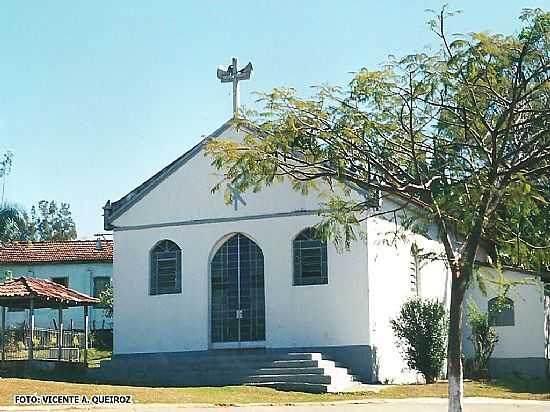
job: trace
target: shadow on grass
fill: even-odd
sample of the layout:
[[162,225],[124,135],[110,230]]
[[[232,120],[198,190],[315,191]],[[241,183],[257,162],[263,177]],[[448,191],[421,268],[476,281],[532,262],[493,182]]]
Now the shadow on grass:
[[536,378],[509,377],[495,380],[486,381],[487,385],[507,391],[517,393],[544,394],[550,394],[550,379]]

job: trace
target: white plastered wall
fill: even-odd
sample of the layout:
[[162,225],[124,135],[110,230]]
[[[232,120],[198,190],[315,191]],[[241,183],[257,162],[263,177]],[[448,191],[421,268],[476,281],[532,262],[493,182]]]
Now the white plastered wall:
[[[116,226],[128,227],[210,219],[229,218],[235,220],[213,223],[153,227],[134,230],[114,230],[114,279],[115,301],[114,320],[115,326],[114,353],[160,352],[204,350],[209,348],[209,260],[215,247],[229,234],[239,232],[248,236],[258,244],[264,255],[266,318],[266,346],[271,347],[289,347],[365,345],[369,344],[366,246],[364,241],[354,242],[350,251],[339,253],[329,242],[328,253],[328,285],[293,286],[292,271],[292,239],[303,229],[320,221],[317,215],[295,215],[284,217],[273,217],[278,213],[290,213],[318,209],[320,200],[314,193],[305,196],[293,190],[288,183],[276,184],[256,194],[244,193],[237,209],[224,204],[223,193],[211,194],[211,189],[220,178],[208,160],[201,151],[112,223]],[[182,294],[149,296],[149,250],[161,239],[170,239],[182,248]],[[230,128],[220,137],[238,139]]]
[[[115,353],[158,352],[204,350],[209,348],[209,260],[215,246],[230,233],[240,232],[254,240],[262,249],[264,256],[266,320],[266,347],[281,347],[331,346],[369,344],[367,303],[366,254],[361,242],[356,243],[349,252],[338,253],[330,243],[328,249],[329,285],[293,286],[291,240],[300,230],[317,222],[318,217],[294,217],[179,227],[160,228],[115,232],[114,279],[115,301]],[[182,248],[182,294],[149,296],[149,251],[160,239],[171,239]]]
[[[369,310],[371,322],[372,344],[375,348],[378,368],[378,380],[384,383],[394,383],[415,382],[420,380],[420,376],[407,368],[399,349],[389,320],[396,318],[403,303],[416,294],[411,289],[410,275],[411,259],[411,247],[414,242],[424,253],[433,252],[440,257],[443,251],[441,243],[417,234],[409,233],[403,239],[393,242],[391,233],[395,231],[395,222],[386,220],[391,214],[385,218],[377,217],[367,220],[368,233],[369,291],[370,301]],[[420,296],[441,301],[447,309],[449,302],[448,292],[450,284],[450,274],[443,260],[431,258],[422,262],[420,274]],[[390,210],[396,206],[387,201],[383,208]]]
[[[247,193],[241,194],[241,200],[237,204],[237,210],[232,206],[224,205],[224,188],[212,195],[211,190],[222,178],[221,174],[211,166],[211,159],[205,156],[203,150],[190,159],[182,166],[164,180],[144,197],[113,222],[115,226],[126,226],[169,223],[209,218],[235,218],[239,217],[305,210],[313,210],[318,208],[319,200],[316,195],[304,196],[291,188],[288,182],[281,184],[275,184],[258,193]],[[221,133],[220,139],[238,140],[242,138],[242,132],[237,132],[233,126]]]
[[[514,301],[514,326],[503,326],[495,327],[499,340],[493,353],[493,358],[544,358],[545,345],[544,326],[544,302],[542,285],[538,279],[533,276],[508,270],[502,272],[507,280],[521,283],[512,287],[506,296]],[[502,294],[499,290],[499,286],[486,281],[487,289],[487,296],[483,295],[475,283],[466,294],[466,302],[472,299],[481,311],[488,312],[488,300]],[[467,321],[467,305],[465,305],[464,318],[463,349],[466,357],[473,357],[472,345],[468,338],[471,333]],[[486,267],[480,267],[481,275],[489,279],[498,279],[498,275],[493,269]]]

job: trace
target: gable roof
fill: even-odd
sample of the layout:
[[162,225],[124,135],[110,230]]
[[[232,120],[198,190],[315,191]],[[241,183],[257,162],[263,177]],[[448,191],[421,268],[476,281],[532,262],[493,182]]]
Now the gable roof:
[[20,277],[0,283],[0,301],[4,305],[15,307],[24,307],[32,298],[35,308],[46,307],[54,308],[61,304],[65,306],[72,306],[93,305],[99,303],[99,299],[79,292],[49,280],[26,277]]
[[54,241],[32,242],[21,241],[10,243],[0,246],[0,265],[7,264],[59,263],[86,262],[106,262],[111,263],[113,259],[113,244],[112,240],[101,240],[101,249],[96,248],[97,240],[78,240],[76,241]]
[[157,173],[117,201],[113,202],[108,201],[104,207],[104,230],[113,230],[112,222],[124,213],[156,187],[164,180],[176,171],[202,150],[204,146],[210,139],[218,137],[225,131],[230,128],[233,123],[233,119],[230,119],[208,136],[204,138],[197,144]]

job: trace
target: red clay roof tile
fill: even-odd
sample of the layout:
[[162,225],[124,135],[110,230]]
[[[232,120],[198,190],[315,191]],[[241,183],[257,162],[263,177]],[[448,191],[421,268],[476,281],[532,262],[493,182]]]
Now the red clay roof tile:
[[10,243],[0,246],[0,264],[50,263],[81,262],[112,262],[113,256],[113,244],[112,240],[101,240],[101,249],[96,249],[96,240],[82,240],[80,241],[59,241],[27,242],[23,241]]
[[49,280],[43,279],[24,277],[20,277],[0,283],[0,302],[9,301],[19,305],[24,301],[28,301],[32,297],[36,302],[36,307],[55,307],[60,303],[67,306],[76,306],[90,304],[98,304],[100,300],[61,285]]

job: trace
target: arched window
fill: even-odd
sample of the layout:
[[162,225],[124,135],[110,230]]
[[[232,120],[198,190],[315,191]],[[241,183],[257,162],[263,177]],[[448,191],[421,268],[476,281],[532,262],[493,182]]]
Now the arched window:
[[488,300],[488,306],[489,322],[490,326],[514,326],[514,303],[512,299],[505,297],[496,297]]
[[169,240],[162,240],[155,245],[150,254],[150,295],[165,294],[170,294],[181,293],[181,250],[177,244]]
[[315,285],[328,283],[327,256],[327,246],[326,242],[318,236],[314,228],[307,228],[298,234],[293,242],[294,264],[294,285]]

